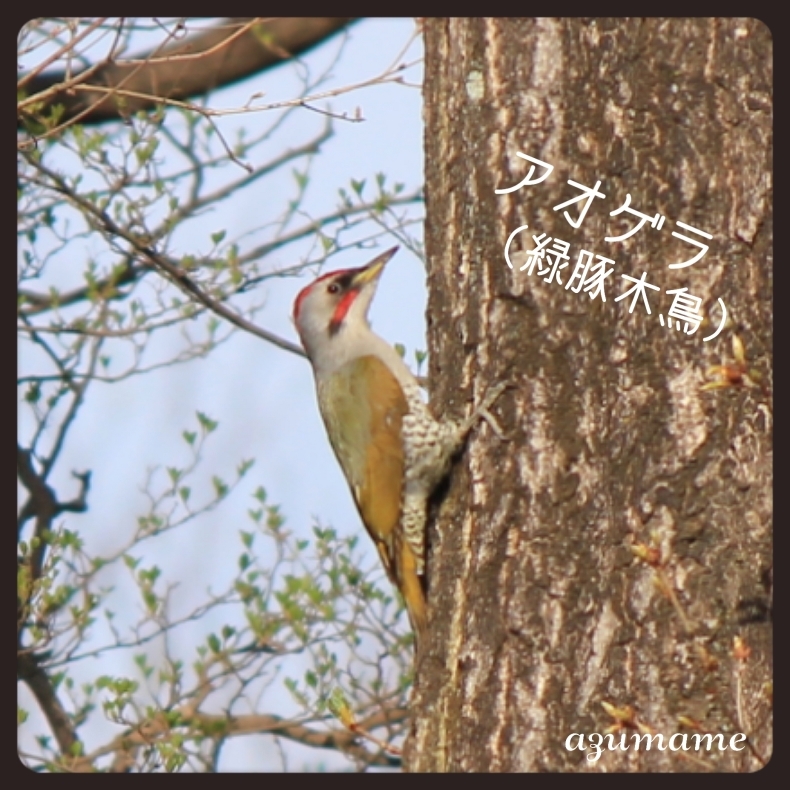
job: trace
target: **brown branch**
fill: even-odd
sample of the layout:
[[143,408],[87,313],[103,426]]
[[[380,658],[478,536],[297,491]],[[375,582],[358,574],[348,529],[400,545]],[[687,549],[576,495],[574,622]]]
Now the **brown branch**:
[[48,676],[38,663],[37,657],[33,654],[23,652],[18,657],[18,679],[26,683],[33,694],[52,731],[61,752],[65,756],[73,756],[73,748],[79,741],[71,718],[62,705]]
[[[401,766],[401,758],[382,752],[372,753],[361,744],[356,734],[345,729],[318,730],[298,722],[267,714],[256,714],[237,716],[212,715],[194,711],[193,705],[182,710],[182,724],[221,739],[233,736],[256,734],[269,734],[285,738],[313,748],[330,749],[342,752],[371,766],[396,767]],[[123,771],[129,768],[129,754],[142,746],[149,745],[170,729],[165,717],[160,715],[119,736],[86,757],[87,761],[91,763],[101,756],[115,752],[116,756],[113,766],[116,770]],[[383,708],[358,723],[367,731],[389,724],[397,724],[409,718],[409,710],[402,708],[389,709]]]
[[[19,480],[27,490],[30,496],[19,514],[18,525],[19,531],[29,519],[35,516],[41,520],[45,520],[49,523],[56,516],[58,504],[54,493],[41,476],[34,470],[30,451],[17,446],[17,472]],[[37,525],[36,533],[40,532]]]
[[132,61],[114,62],[109,60],[91,74],[87,85],[108,88],[122,84],[130,92],[145,94],[145,98],[125,97],[121,107],[117,101],[106,101],[107,95],[80,91],[74,93],[73,87],[80,82],[80,74],[69,76],[62,72],[36,75],[27,81],[26,89],[29,97],[47,92],[44,107],[38,111],[44,116],[55,103],[65,108],[59,119],[60,124],[84,113],[81,123],[94,124],[127,116],[141,110],[152,110],[157,104],[156,97],[176,100],[202,94],[277,65],[314,47],[352,22],[354,18],[283,18],[266,20],[237,36],[238,29],[249,23],[251,18],[229,18],[204,33],[170,44],[154,57],[144,56]]
[[22,508],[18,517],[18,537],[26,522],[31,518],[36,517],[34,535],[38,540],[38,544],[32,549],[30,561],[31,582],[40,579],[46,549],[45,532],[51,529],[52,522],[56,516],[63,512],[85,512],[87,508],[87,495],[90,489],[91,471],[72,474],[80,480],[81,486],[78,496],[74,499],[65,503],[59,502],[54,492],[45,481],[45,475],[36,473],[32,463],[31,452],[17,445],[17,472],[19,480],[29,493],[29,497]]

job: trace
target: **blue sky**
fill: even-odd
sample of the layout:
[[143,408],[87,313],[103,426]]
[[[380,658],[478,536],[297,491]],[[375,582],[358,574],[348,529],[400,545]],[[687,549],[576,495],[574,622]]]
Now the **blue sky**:
[[[239,332],[207,357],[109,385],[93,384],[50,481],[62,498],[69,499],[77,489],[71,470],[93,470],[89,512],[70,519],[68,526],[78,529],[90,552],[105,553],[117,548],[133,533],[138,515],[145,511],[144,485],[147,469],[182,464],[188,459],[181,431],[194,428],[198,409],[219,422],[220,428],[206,446],[202,468],[206,484],[213,473],[230,479],[239,460],[254,457],[257,462],[238,490],[220,507],[181,531],[160,537],[145,548],[145,562],[160,565],[164,578],[178,583],[172,598],[175,615],[188,611],[211,590],[220,590],[237,571],[238,530],[249,528],[250,493],[260,484],[267,490],[269,502],[279,504],[290,529],[308,534],[316,518],[345,534],[363,531],[343,477],[328,444],[315,401],[312,374],[307,361],[269,345],[255,337]],[[417,87],[379,85],[332,98],[332,111],[353,113],[360,106],[364,123],[336,122],[334,135],[313,162],[305,207],[315,216],[338,205],[337,190],[355,179],[372,183],[379,172],[413,190],[422,184],[421,94]],[[414,349],[424,349],[425,275],[420,260],[403,248],[386,269],[370,314],[374,328],[388,340],[406,345],[412,363]],[[329,86],[340,86],[372,77],[390,63],[408,40],[415,26],[411,19],[373,19],[353,25]],[[260,227],[280,211],[290,175],[281,179],[264,180],[257,192],[229,199],[201,220],[211,231],[225,229],[230,239]],[[254,293],[255,302],[266,302],[255,323],[291,340],[298,341],[290,316],[294,297],[312,279],[311,275],[264,282]],[[239,106],[255,92],[264,91],[266,102],[291,97],[296,86],[285,67],[258,76],[216,94],[212,106]],[[221,770],[277,769],[276,752],[269,739],[254,737],[231,740],[223,749]],[[124,579],[112,579],[111,606],[131,621],[141,609],[139,599]],[[279,140],[302,142],[324,123],[321,115],[302,109]],[[99,672],[134,673],[130,658],[118,656],[113,667],[86,660],[74,669],[79,682]],[[329,768],[349,765],[344,759],[295,747],[289,768],[322,763]],[[182,627],[178,642],[186,646],[185,659],[191,659],[190,645],[223,622],[215,620]],[[377,254],[375,250],[352,250],[331,260],[327,269],[361,265]],[[332,60],[340,43],[336,37],[303,59],[313,70]],[[253,133],[262,116],[254,114],[218,122],[223,131],[241,123]],[[287,247],[264,261],[271,268],[292,265]],[[84,728],[89,748],[107,739],[106,728]],[[200,254],[188,236],[180,238],[184,253]],[[261,712],[277,712],[277,697],[267,697]],[[21,346],[20,371],[36,360]],[[407,60],[422,57],[419,38],[408,51]],[[412,84],[422,81],[419,64],[406,74]],[[20,410],[23,439],[28,427]],[[415,206],[410,213],[419,217],[423,207]]]

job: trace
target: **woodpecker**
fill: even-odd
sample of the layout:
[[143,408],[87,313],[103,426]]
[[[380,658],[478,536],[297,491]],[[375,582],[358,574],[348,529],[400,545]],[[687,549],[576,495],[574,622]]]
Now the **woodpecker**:
[[321,276],[299,292],[294,304],[294,322],[314,371],[318,404],[329,439],[346,478],[363,523],[374,542],[390,580],[402,594],[417,642],[426,628],[427,614],[422,578],[425,566],[425,533],[427,502],[432,492],[447,474],[453,457],[460,449],[469,431],[481,417],[487,420],[499,437],[502,433],[488,410],[505,386],[494,387],[471,416],[463,420],[436,420],[423,399],[420,386],[396,350],[370,328],[367,316],[382,270],[399,247],[393,247],[362,268],[335,271]]

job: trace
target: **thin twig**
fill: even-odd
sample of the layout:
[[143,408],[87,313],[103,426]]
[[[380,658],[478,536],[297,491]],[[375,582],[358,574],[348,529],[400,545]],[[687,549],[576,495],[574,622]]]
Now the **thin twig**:
[[105,22],[107,18],[102,17],[92,23],[75,38],[66,43],[19,80],[17,86],[18,90],[24,88],[25,85],[43,71],[50,65],[61,57],[65,53],[72,50],[82,40]]

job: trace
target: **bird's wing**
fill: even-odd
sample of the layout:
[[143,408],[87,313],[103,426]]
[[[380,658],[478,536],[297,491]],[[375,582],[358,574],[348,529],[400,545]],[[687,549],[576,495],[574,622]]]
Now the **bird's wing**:
[[363,522],[376,543],[389,575],[393,577],[395,550],[393,539],[400,517],[403,480],[404,454],[402,436],[402,419],[408,407],[401,385],[384,362],[374,355],[367,355],[351,361],[334,373],[319,391],[319,402],[331,442],[348,481]]

